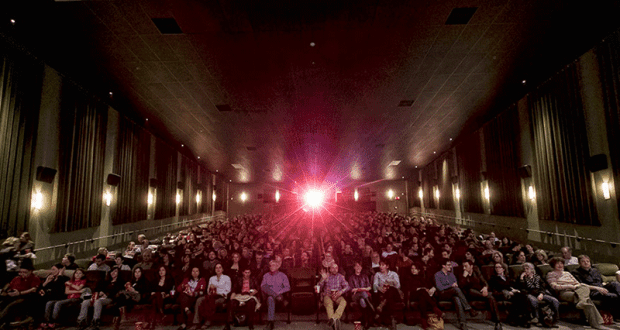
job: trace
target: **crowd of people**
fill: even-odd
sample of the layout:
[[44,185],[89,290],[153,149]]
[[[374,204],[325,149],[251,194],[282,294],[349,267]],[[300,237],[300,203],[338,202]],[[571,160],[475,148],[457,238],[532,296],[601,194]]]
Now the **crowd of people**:
[[[6,325],[25,305],[42,329],[53,329],[61,322],[60,315],[67,305],[79,305],[78,325],[80,329],[98,329],[105,306],[113,306],[116,311],[113,323],[116,328],[135,305],[150,305],[149,321],[155,325],[162,324],[165,305],[179,305],[181,322],[179,330],[209,328],[216,312],[227,313],[223,327],[227,330],[242,312],[250,329],[254,328],[261,306],[266,305],[266,330],[274,329],[276,304],[289,304],[287,292],[291,292],[290,271],[296,268],[310,269],[317,274],[316,292],[326,311],[329,326],[339,330],[345,309],[361,310],[359,321],[366,328],[380,324],[396,329],[395,312],[402,303],[420,312],[421,326],[425,329],[441,318],[444,312],[439,306],[440,301],[451,301],[457,314],[457,328],[467,329],[467,315],[474,317],[480,312],[471,307],[471,301],[483,301],[497,329],[502,329],[502,318],[498,305],[499,300],[511,302],[505,322],[524,327],[532,325],[554,327],[559,318],[559,299],[574,300],[576,308],[583,310],[588,323],[595,328],[601,328],[603,320],[592,300],[606,300],[615,319],[620,317],[620,284],[616,282],[605,283],[588,256],[573,257],[570,248],[564,247],[557,256],[550,259],[545,251],[497,237],[494,233],[482,234],[452,226],[440,224],[429,218],[372,212],[314,216],[303,214],[280,218],[273,214],[237,216],[226,221],[213,221],[151,242],[143,235],[117,255],[101,248],[86,271],[78,267],[72,255],[66,255],[42,281],[34,274],[31,260],[21,260],[18,275],[4,287],[0,304],[0,327]],[[85,273],[106,272],[106,279],[92,292],[86,286]],[[548,264],[554,269],[543,279],[537,266]],[[493,266],[493,275],[485,278],[479,269],[486,265]],[[512,264],[524,266],[519,276],[510,273]],[[572,274],[564,270],[564,266],[576,263],[580,265]],[[131,271],[131,279],[123,280],[119,273]],[[63,274],[74,269],[70,278]]]

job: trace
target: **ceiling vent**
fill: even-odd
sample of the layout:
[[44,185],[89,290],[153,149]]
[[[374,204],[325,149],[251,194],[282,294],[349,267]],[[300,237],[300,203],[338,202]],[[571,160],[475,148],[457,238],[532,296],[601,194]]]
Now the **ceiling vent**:
[[401,162],[401,160],[395,160],[391,162],[390,162],[388,166],[398,166]]
[[216,105],[216,108],[221,112],[228,112],[232,111],[232,107],[231,109],[230,105],[225,104],[223,105]]
[[401,100],[399,103],[398,107],[411,107],[413,105],[414,101],[415,100]]
[[256,151],[257,149],[257,148],[252,146],[248,146],[245,148],[249,151]]
[[240,164],[231,164],[235,169],[240,170],[244,169],[244,167]]
[[153,22],[162,34],[181,34],[183,33],[179,26],[174,18],[153,18],[152,20]]
[[478,8],[476,7],[467,7],[463,8],[454,8],[451,12],[445,24],[448,25],[461,25],[468,24],[474,14]]

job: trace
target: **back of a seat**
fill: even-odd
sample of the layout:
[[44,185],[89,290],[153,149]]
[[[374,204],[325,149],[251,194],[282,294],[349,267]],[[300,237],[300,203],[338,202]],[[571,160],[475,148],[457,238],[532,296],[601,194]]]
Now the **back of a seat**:
[[577,264],[572,264],[574,265],[569,265],[565,266],[565,271],[569,272],[573,273],[572,272],[578,268],[579,268],[579,265]]
[[541,276],[543,280],[546,280],[547,277],[546,277],[549,272],[553,271],[553,268],[548,264],[544,264],[542,265],[538,265],[537,267],[539,275]]
[[594,264],[593,267],[597,268],[601,274],[604,282],[608,282],[615,281],[616,279],[616,273],[619,269],[618,265],[609,263],[597,263],[599,264]]
[[512,278],[516,280],[516,278],[517,280],[523,271],[524,271],[523,266],[524,265],[513,265],[509,266],[511,274],[512,274]]
[[491,277],[495,274],[495,271],[494,266],[490,265],[485,265],[480,268],[482,276],[484,277],[486,281],[489,281]]
[[290,281],[293,289],[303,287],[313,287],[316,281],[315,277],[317,272],[311,268],[290,268],[289,271]]
[[98,289],[101,282],[105,280],[107,274],[105,271],[89,270],[91,271],[86,271],[86,286],[90,288],[94,291]]

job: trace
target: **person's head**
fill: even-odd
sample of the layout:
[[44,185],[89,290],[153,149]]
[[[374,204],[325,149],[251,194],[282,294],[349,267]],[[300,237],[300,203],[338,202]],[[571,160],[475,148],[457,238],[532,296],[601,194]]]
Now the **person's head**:
[[532,245],[528,244],[526,246],[525,244],[525,249],[527,250],[529,254],[533,254],[534,253],[534,249]]
[[470,260],[470,261],[474,260],[474,256],[472,251],[469,250],[465,252],[465,258],[466,260]]
[[23,232],[20,236],[20,241],[26,243],[24,242],[28,242],[32,240],[31,237],[28,232]]
[[225,249],[220,249],[218,252],[220,258],[223,259],[227,258],[228,254],[227,255],[227,250]]
[[152,258],[152,251],[149,249],[147,249],[142,252],[142,258],[143,262],[150,262]]
[[123,258],[122,254],[119,253],[115,255],[115,261],[116,265],[122,265],[123,261],[124,261]]
[[354,268],[355,274],[361,274],[363,268],[361,262],[362,261],[356,260],[354,263]]
[[532,276],[535,272],[535,269],[533,264],[528,262],[525,262],[523,265],[524,272],[528,275]]
[[564,259],[561,257],[553,257],[549,262],[550,266],[556,271],[564,271]]
[[473,263],[469,260],[465,259],[462,263],[463,270],[469,272],[467,273],[471,273],[473,270]]
[[255,255],[255,259],[258,265],[259,264],[262,262],[263,258],[263,254],[259,252],[256,252]]
[[232,259],[234,263],[238,263],[240,261],[241,257],[239,253],[238,252],[234,252],[232,255]]
[[334,263],[330,266],[329,270],[331,274],[336,275],[338,272],[338,265],[335,263]]
[[492,261],[495,263],[503,263],[503,256],[501,252],[497,251],[494,251],[492,255]]
[[146,238],[146,235],[142,234],[139,234],[138,237],[138,241],[141,245],[142,243]]
[[420,273],[422,269],[422,265],[415,263],[414,262],[411,266],[410,270],[412,275],[416,275],[420,274]]
[[535,255],[536,259],[540,262],[543,263],[547,263],[548,258],[546,253],[544,250],[540,249],[538,250],[536,250]]
[[106,247],[100,247],[98,250],[97,254],[99,255],[103,254],[101,255],[106,255],[107,257],[108,251]]
[[386,250],[387,252],[391,252],[393,251],[393,247],[392,244],[387,244],[386,246]]
[[324,260],[329,261],[330,261],[334,260],[331,252],[327,252],[326,254],[325,252]]
[[308,252],[304,251],[301,254],[301,260],[304,261],[308,261],[310,258]]
[[162,278],[166,277],[167,273],[167,270],[165,266],[160,266],[158,270],[159,277]]
[[51,267],[51,275],[54,276],[54,277],[59,275],[62,268],[63,270],[64,266],[64,265],[60,264],[56,264]]
[[215,251],[210,251],[208,254],[209,261],[210,260],[212,261],[216,259],[216,255]]
[[135,282],[141,278],[142,278],[143,270],[141,267],[137,267],[133,269],[133,278]]
[[441,257],[444,259],[449,259],[450,257],[450,253],[447,251],[443,250],[441,253]]
[[590,270],[592,266],[591,265],[591,260],[589,256],[585,255],[580,255],[578,258],[579,263],[580,267],[586,270]]
[[499,276],[506,275],[507,273],[507,269],[506,269],[504,264],[500,263],[495,263],[494,268],[496,275],[501,275]]
[[105,263],[106,257],[106,255],[100,254],[98,254],[95,258],[95,262],[97,266],[100,266]]
[[82,279],[85,275],[85,271],[83,269],[79,268],[77,268],[74,272],[71,278],[71,281],[76,282],[74,281]]
[[566,246],[564,247],[562,247],[561,250],[562,257],[566,260],[568,260],[572,258],[572,250],[570,247]]
[[196,280],[200,278],[200,269],[197,267],[193,267],[191,273],[191,277]]
[[245,279],[249,279],[251,276],[251,269],[249,268],[244,268],[242,271],[243,278]]
[[242,249],[242,257],[246,259],[249,259],[251,257],[250,248],[249,248],[245,246]]
[[442,270],[447,273],[447,272],[451,272],[453,267],[452,261],[448,259],[444,259],[442,263]]
[[75,261],[75,257],[73,254],[69,253],[65,254],[61,262],[63,266],[68,266],[74,263]]
[[278,272],[279,264],[275,259],[273,259],[269,261],[269,268],[270,272],[275,273],[277,270]]
[[221,276],[223,273],[224,269],[223,264],[218,262],[215,266],[215,271],[216,275]]
[[518,263],[522,263],[521,264],[525,262],[526,261],[526,257],[524,252],[522,251],[518,251],[516,257],[517,264]]
[[378,252],[377,253],[376,251],[371,254],[371,259],[372,263],[378,264],[380,260],[380,256]]
[[490,240],[486,240],[484,244],[486,249],[488,250],[492,250],[493,248],[493,242]]
[[379,264],[380,266],[380,271],[385,274],[386,273],[389,271],[389,266],[385,260],[381,260]]

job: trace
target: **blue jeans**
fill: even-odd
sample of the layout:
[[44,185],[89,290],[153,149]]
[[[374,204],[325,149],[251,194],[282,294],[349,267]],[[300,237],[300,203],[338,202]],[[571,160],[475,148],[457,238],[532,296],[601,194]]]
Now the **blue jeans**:
[[[558,320],[559,316],[559,308],[560,304],[558,300],[554,297],[549,295],[543,294],[543,301],[547,302],[547,303],[554,312],[554,322]],[[539,307],[539,301],[536,296],[529,294],[527,296],[533,309],[535,313],[536,318],[542,323],[541,315]]]
[[[93,315],[93,320],[99,320],[104,306],[108,305],[112,303],[112,299],[108,298],[100,298],[95,301],[93,307],[94,312]],[[86,320],[91,300],[84,300],[81,305],[80,313],[78,317],[78,321]]]
[[82,299],[74,298],[72,299],[68,299],[57,301],[47,301],[45,308],[45,320],[51,323],[57,321],[62,307],[68,304],[77,302]]

